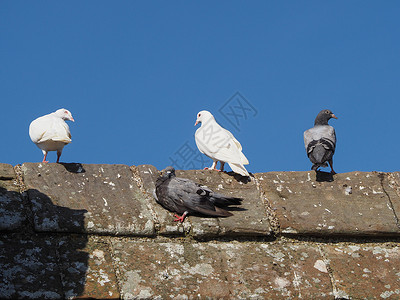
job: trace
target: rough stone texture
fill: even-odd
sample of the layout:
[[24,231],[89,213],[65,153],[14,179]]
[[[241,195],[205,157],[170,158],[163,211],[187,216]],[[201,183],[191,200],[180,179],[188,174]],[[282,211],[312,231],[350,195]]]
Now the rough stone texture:
[[[307,246],[291,243],[240,243],[239,245],[232,243],[224,243],[218,245],[222,253],[226,253],[230,285],[234,287],[232,293],[233,296],[243,298],[256,298],[277,299],[300,298],[309,299],[316,298],[320,299],[327,298],[331,298],[332,291],[330,279],[327,270],[323,269],[322,258],[318,250],[312,246]],[[317,268],[314,266],[322,264],[322,268]]]
[[[400,231],[396,219],[387,191],[390,187],[383,188],[383,181],[386,175],[373,172],[354,172],[335,175],[333,182],[317,182],[315,172],[273,172],[256,174],[258,179],[270,202],[272,207],[276,209],[282,234],[335,235],[354,236],[359,235],[399,235]],[[392,189],[392,197],[396,196]]]
[[22,237],[15,235],[2,235],[0,239],[0,299],[19,299],[23,298],[32,299],[63,299],[63,292],[60,277],[60,271],[57,264],[56,244],[56,240],[51,237],[42,238],[37,236],[26,237]]
[[20,230],[27,219],[26,210],[24,207],[23,199],[21,197],[19,188],[16,182],[16,175],[12,166],[8,164],[0,164],[0,231],[13,231]]
[[332,271],[334,283],[334,293],[336,298],[355,299],[400,299],[400,249],[397,244],[388,244],[372,246],[356,245],[352,245],[344,246],[340,245],[334,246],[330,245],[324,248],[329,266]]
[[[385,187],[385,191],[387,194],[395,214],[398,227],[400,228],[400,176],[400,172],[394,172],[386,175],[388,176],[384,176],[385,180],[384,179]],[[393,192],[394,189],[394,194]]]
[[22,167],[26,187],[33,207],[35,230],[40,231],[63,232],[82,232],[119,235],[133,235],[150,236],[154,234],[154,225],[152,214],[147,205],[147,201],[134,180],[130,168],[124,165],[57,164],[25,163]]
[[109,242],[104,238],[89,237],[85,235],[73,235],[62,237],[59,243],[60,266],[62,277],[62,281],[65,292],[65,297],[70,298],[100,298],[119,299],[120,297],[116,276],[111,255]]
[[188,178],[194,181],[207,186],[216,192],[229,196],[233,196],[243,198],[242,206],[233,207],[229,210],[233,213],[233,216],[222,218],[189,217],[190,221],[192,225],[191,232],[194,237],[198,238],[220,236],[264,236],[270,234],[271,230],[263,203],[261,199],[260,194],[254,179],[248,182],[242,176],[231,173],[218,172],[210,170],[203,171],[201,170],[193,170],[181,171],[177,170],[175,174],[179,177]]
[[156,243],[124,241],[117,241],[112,244],[122,275],[121,284],[123,299],[157,297],[175,299],[186,297],[217,298],[235,298],[250,299],[261,298],[278,299],[303,297],[308,298],[332,298],[330,279],[326,269],[314,267],[317,263],[325,266],[319,253],[314,248],[293,244],[284,245],[271,243],[218,243],[214,242],[200,243]]
[[16,174],[15,173],[12,165],[8,164],[0,163],[0,180],[12,180],[16,178]]
[[[173,213],[166,211],[151,197],[158,171],[151,165],[132,167],[118,165],[45,164],[26,164],[19,168],[0,163],[0,299],[63,299],[67,298],[126,299],[168,298],[185,299],[195,298],[230,299],[400,299],[400,249],[399,245],[400,185],[400,173],[364,173],[358,172],[334,175],[333,181],[317,181],[314,172],[277,172],[257,174],[248,183],[231,174],[208,171],[177,171],[178,176],[189,178],[222,193],[245,198],[241,209],[233,211],[234,216],[226,218],[209,218],[189,216],[182,225],[173,222]],[[319,180],[332,180],[326,173]]]

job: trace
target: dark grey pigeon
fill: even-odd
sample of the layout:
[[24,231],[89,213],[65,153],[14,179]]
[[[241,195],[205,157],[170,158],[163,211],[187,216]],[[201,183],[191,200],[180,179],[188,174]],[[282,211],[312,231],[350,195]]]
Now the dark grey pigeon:
[[334,128],[328,124],[329,119],[333,118],[338,119],[329,109],[320,111],[315,120],[314,127],[305,131],[304,136],[305,147],[307,152],[308,157],[313,164],[311,169],[317,171],[319,167],[328,167],[327,162],[330,164],[331,170],[331,174],[337,174],[333,169],[333,156],[335,151],[336,143],[336,136]]
[[178,221],[183,222],[187,214],[198,214],[216,217],[227,217],[232,215],[231,213],[221,208],[231,205],[240,205],[242,200],[241,198],[231,197],[227,197],[223,195],[215,193],[207,187],[194,182],[188,179],[176,177],[174,168],[170,166],[164,170],[162,175],[156,179],[156,187],[154,196],[157,202],[167,209],[182,215],[182,216],[175,214],[176,219],[173,221]]

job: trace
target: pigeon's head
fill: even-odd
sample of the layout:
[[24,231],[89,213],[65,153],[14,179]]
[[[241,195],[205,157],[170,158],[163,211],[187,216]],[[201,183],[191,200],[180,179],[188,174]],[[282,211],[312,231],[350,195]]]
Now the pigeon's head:
[[55,113],[56,115],[64,120],[69,120],[74,122],[74,120],[72,116],[71,112],[66,109],[62,108],[63,109],[58,109]]
[[205,122],[203,123],[205,123],[212,118],[214,118],[212,114],[208,111],[204,110],[202,111],[201,111],[197,114],[197,118],[196,122],[194,126],[195,126],[199,123]]
[[333,113],[333,112],[328,109],[323,109],[325,110],[320,111],[315,120],[315,125],[328,125],[328,120],[332,118],[337,119],[337,118]]
[[175,177],[175,169],[171,166],[166,167],[163,171],[163,177],[168,178]]

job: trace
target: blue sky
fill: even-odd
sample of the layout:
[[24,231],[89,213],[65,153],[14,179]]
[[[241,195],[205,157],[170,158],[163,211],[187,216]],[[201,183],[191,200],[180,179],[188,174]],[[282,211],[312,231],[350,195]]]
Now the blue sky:
[[[186,146],[185,165],[198,153],[194,141],[196,113],[204,109],[211,111],[219,123],[232,132],[241,143],[250,163],[247,168],[251,172],[310,170],[311,166],[303,146],[303,132],[312,126],[316,115],[321,109],[330,108],[340,118],[329,122],[335,127],[338,140],[334,162],[335,172],[366,171],[398,171],[400,90],[400,1],[366,1],[98,1],[0,1],[0,83],[2,143],[0,150],[1,162],[14,164],[42,161],[42,153],[29,139],[28,126],[33,119],[63,107],[71,111],[76,123],[69,122],[73,142],[65,147],[60,161],[87,163],[152,164],[160,169],[171,164],[171,158],[184,162],[180,155]],[[219,110],[226,105],[234,107],[235,95],[241,95],[254,108],[235,128]],[[52,151],[47,158],[52,162],[57,158]],[[205,157],[208,166],[212,161]]]

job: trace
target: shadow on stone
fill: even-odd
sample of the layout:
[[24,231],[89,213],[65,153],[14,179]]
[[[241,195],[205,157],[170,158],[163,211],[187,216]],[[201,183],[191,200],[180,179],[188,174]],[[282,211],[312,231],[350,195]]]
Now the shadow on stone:
[[334,180],[333,174],[326,172],[320,171],[316,171],[316,181],[319,182],[333,182]]
[[247,209],[243,207],[237,206],[231,206],[227,207],[222,208],[227,211],[247,211]]
[[86,172],[82,164],[80,163],[59,163],[64,166],[67,171],[73,173],[84,173]]
[[2,186],[2,182],[0,180],[0,231],[15,231],[21,229],[27,219],[26,214],[26,210],[20,193],[15,191],[11,191],[7,189]]
[[54,205],[51,199],[46,195],[35,189],[30,189],[27,191],[29,199],[32,203],[32,207],[34,219],[34,226],[36,231],[41,232],[52,232],[85,233],[84,218],[85,218],[84,214],[88,211],[84,209],[76,210],[65,207]]
[[[224,172],[235,179],[236,181],[241,182],[245,184],[249,183],[250,181],[251,183],[251,177],[249,176],[243,176],[232,171],[228,172]],[[251,172],[250,174],[252,175]]]
[[[86,210],[77,210],[55,205],[48,196],[35,189],[29,189],[27,193],[29,200],[32,205],[32,219],[30,223],[34,225],[34,230],[27,228],[25,230],[7,234],[3,232],[0,238],[0,299],[34,298],[39,299],[49,298],[54,299],[68,299],[82,296],[85,290],[86,276],[88,269],[89,253],[84,252],[89,239],[86,234],[58,234],[64,232],[71,232],[71,228],[76,232],[84,232],[84,222]],[[8,193],[1,188],[0,194]]]

